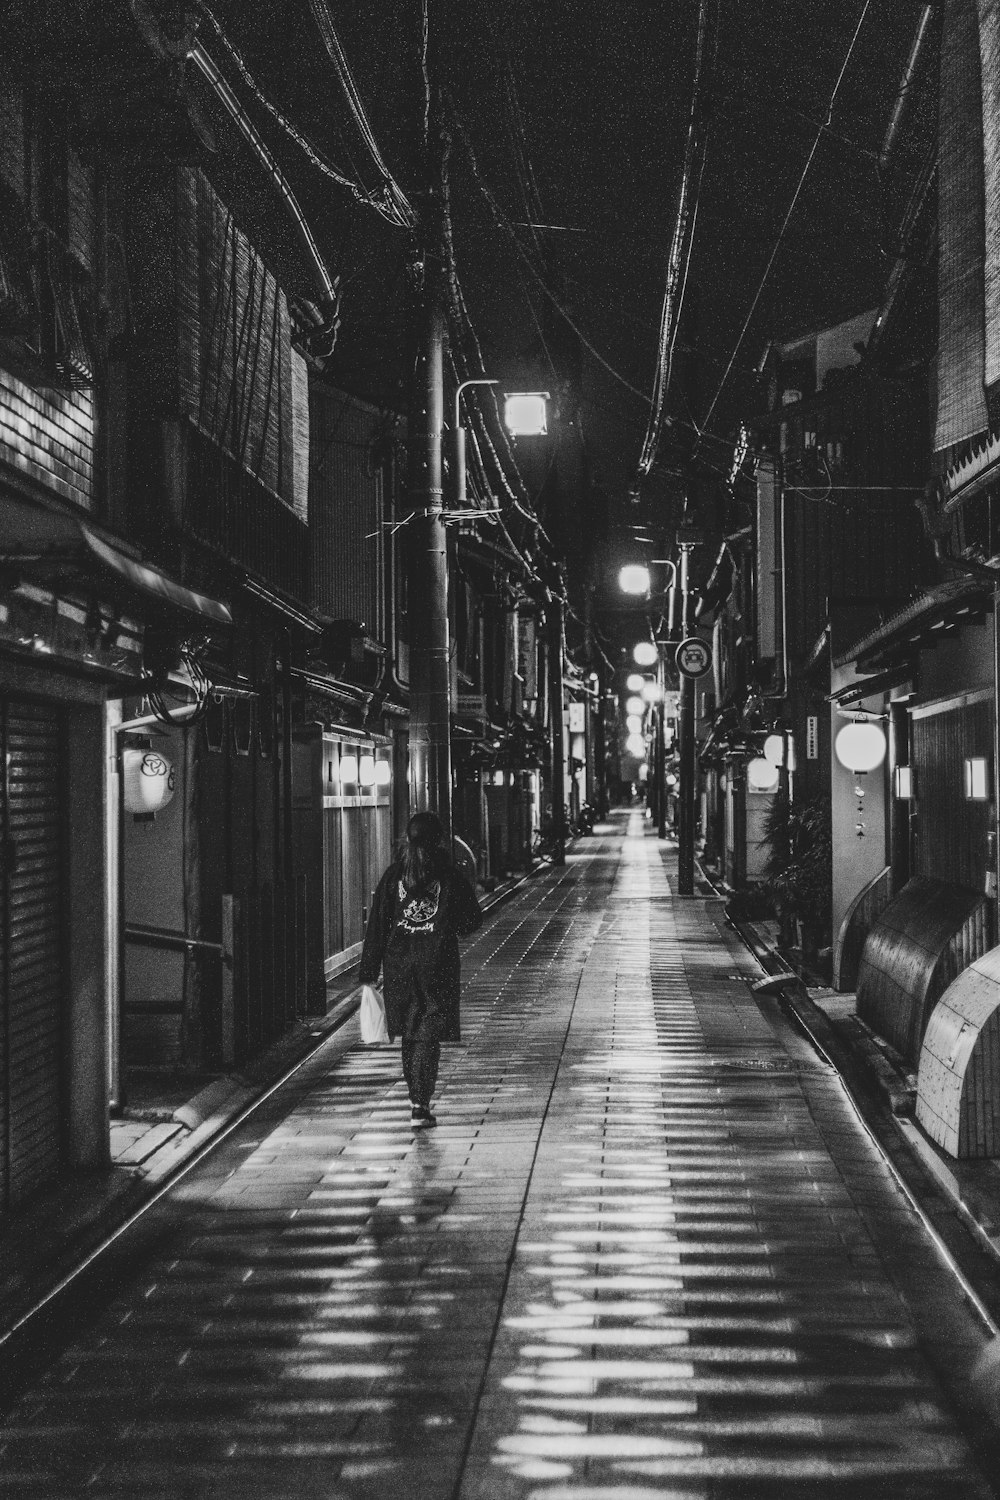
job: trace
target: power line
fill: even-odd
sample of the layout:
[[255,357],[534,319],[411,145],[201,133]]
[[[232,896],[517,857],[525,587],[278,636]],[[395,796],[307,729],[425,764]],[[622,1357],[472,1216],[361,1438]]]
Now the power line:
[[705,83],[706,61],[712,70],[717,42],[718,0],[700,0],[691,108],[676,221],[669,255],[660,326],[658,359],[648,424],[638,464],[638,479],[648,476],[654,463],[663,425],[665,404],[672,376],[674,355],[689,273],[701,186],[706,158],[707,116],[711,85]]
[[821,140],[831,124],[835,103],[861,31],[871,5],[871,0],[866,0],[831,95],[825,119],[819,126],[796,188],[748,312],[718,387],[701,425],[707,427],[730,374],[759,302]]

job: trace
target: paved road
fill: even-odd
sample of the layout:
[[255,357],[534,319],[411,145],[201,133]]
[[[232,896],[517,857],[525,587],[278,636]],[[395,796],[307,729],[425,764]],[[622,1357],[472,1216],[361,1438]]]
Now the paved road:
[[465,1045],[446,1054],[437,1131],[413,1137],[394,1050],[330,1044],[151,1216],[137,1245],[122,1248],[110,1301],[92,1293],[67,1346],[19,1403],[0,1437],[0,1495],[359,1500],[799,1500],[799,1496],[959,1500],[989,1495],[933,1369],[963,1373],[982,1340],[977,1326],[829,1070],[749,993],[754,966],[724,928],[718,902],[671,895],[671,862],[634,814],[496,911],[466,950]]

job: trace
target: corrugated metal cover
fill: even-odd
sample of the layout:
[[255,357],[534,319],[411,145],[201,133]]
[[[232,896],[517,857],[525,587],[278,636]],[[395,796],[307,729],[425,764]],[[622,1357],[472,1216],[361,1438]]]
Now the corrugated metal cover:
[[0,704],[0,735],[6,772],[1,788],[3,828],[7,856],[2,890],[5,939],[3,952],[0,1027],[4,1067],[0,1077],[0,1121],[7,1127],[0,1153],[0,1190],[5,1204],[15,1205],[54,1175],[60,1165],[62,1149],[61,1092],[63,981],[63,870],[61,731],[59,712],[53,707],[9,700]]
[[959,973],[985,952],[990,943],[988,902],[985,896],[969,889],[920,876],[908,881],[874,924],[866,940],[858,972],[857,1014],[915,1066],[932,1007]]
[[1000,947],[995,947],[978,959],[952,983],[932,1012],[920,1056],[916,1113],[919,1122],[935,1142],[956,1158],[995,1156],[1000,1150]]

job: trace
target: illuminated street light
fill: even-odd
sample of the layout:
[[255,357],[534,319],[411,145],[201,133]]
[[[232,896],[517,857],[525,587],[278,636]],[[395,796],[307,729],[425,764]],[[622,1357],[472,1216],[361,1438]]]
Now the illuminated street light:
[[646,684],[647,680],[641,673],[630,673],[626,680],[626,686],[629,692],[634,693],[640,693]]
[[651,578],[649,568],[641,564],[631,564],[622,567],[619,573],[619,585],[622,591],[628,594],[636,596],[645,596],[650,592]]
[[638,666],[650,666],[655,665],[658,659],[658,647],[651,641],[641,641],[633,648],[633,658]]
[[642,735],[631,735],[630,733],[626,741],[626,749],[629,754],[638,758],[644,756],[645,752],[645,742]]
[[644,713],[645,709],[645,704],[643,698],[634,695],[626,700],[625,708],[627,715],[640,715]]
[[505,393],[504,418],[505,425],[512,436],[541,436],[547,434],[547,392],[536,392],[532,393]]
[[629,734],[641,734],[643,727],[643,718],[638,714],[629,714],[626,720],[626,728]]
[[663,691],[657,683],[652,681],[644,681],[641,691],[641,695],[644,701],[649,704],[660,702],[663,697]]

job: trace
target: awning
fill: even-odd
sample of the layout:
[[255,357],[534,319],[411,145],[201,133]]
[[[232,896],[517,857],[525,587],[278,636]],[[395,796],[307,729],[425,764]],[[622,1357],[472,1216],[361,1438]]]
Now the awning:
[[889,669],[912,660],[920,649],[933,643],[936,635],[953,626],[962,617],[982,612],[990,606],[996,588],[1000,583],[999,571],[995,580],[978,576],[951,580],[925,592],[878,627],[859,639],[834,659],[834,666],[856,665],[863,671]]
[[914,665],[909,662],[901,662],[898,666],[858,682],[846,686],[828,695],[826,701],[844,706],[859,703],[869,696],[880,695],[914,679]]
[[123,587],[141,599],[152,600],[171,613],[194,617],[217,626],[232,626],[232,615],[227,605],[181,585],[160,570],[135,558],[110,539],[100,535],[92,525],[69,513],[52,509],[17,496],[3,495],[0,501],[0,559],[49,582],[78,582],[92,579],[95,567],[115,588]]

